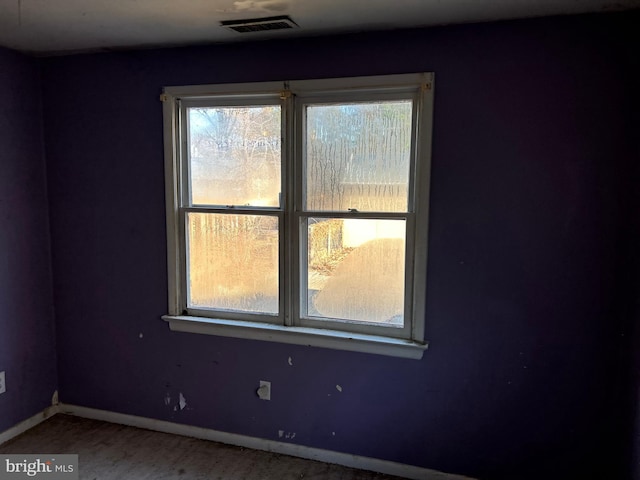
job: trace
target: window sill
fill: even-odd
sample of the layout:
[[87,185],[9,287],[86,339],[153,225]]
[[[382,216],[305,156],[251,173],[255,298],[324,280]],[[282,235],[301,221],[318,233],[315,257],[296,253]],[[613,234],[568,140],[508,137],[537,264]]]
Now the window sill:
[[243,321],[205,318],[201,317],[164,315],[162,319],[169,323],[170,330],[175,331],[275,342],[368,353],[413,359],[421,359],[429,345],[411,341],[371,335],[359,334],[330,330],[326,330],[298,327],[287,327],[276,325]]

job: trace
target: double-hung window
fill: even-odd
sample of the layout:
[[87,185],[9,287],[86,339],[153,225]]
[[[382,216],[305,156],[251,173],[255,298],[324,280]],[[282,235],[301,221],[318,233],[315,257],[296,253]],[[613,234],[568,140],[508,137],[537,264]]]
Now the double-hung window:
[[257,339],[416,358],[420,358],[426,346],[424,338],[429,169],[433,96],[433,74],[424,73],[391,76],[178,87],[165,87],[162,97],[164,106],[168,257],[169,312],[163,317],[173,330]]

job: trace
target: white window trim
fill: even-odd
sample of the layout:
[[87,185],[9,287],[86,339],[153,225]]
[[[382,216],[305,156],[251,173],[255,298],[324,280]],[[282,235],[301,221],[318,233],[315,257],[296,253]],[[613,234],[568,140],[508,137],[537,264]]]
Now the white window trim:
[[[429,180],[431,151],[434,83],[433,73],[281,82],[165,87],[161,98],[163,102],[168,260],[168,314],[162,317],[174,331],[259,340],[420,359],[429,345],[424,338],[428,222]],[[181,249],[180,209],[182,204],[180,182],[182,178],[181,145],[174,141],[179,135],[179,100],[191,102],[212,97],[247,99],[273,98],[274,93],[287,91],[302,97],[307,96],[378,92],[382,91],[392,93],[413,90],[417,93],[417,132],[414,158],[416,163],[413,178],[415,192],[413,215],[416,220],[413,238],[406,238],[413,255],[413,263],[406,268],[413,268],[413,283],[407,287],[412,293],[410,338],[396,338],[374,334],[297,326],[289,318],[282,325],[239,319],[201,317],[185,314],[181,277],[184,267]],[[285,119],[284,128],[289,130],[285,135],[293,133],[292,119]],[[296,178],[287,178],[286,188],[290,190],[295,187]],[[284,292],[288,303],[296,288],[291,287]],[[291,301],[290,315],[297,315],[298,307]],[[292,159],[294,151],[283,152]],[[292,228],[298,228],[291,220]]]

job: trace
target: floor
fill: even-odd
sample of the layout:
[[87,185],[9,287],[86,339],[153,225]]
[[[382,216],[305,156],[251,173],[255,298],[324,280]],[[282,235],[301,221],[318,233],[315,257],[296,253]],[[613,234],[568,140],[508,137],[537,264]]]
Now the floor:
[[326,480],[400,480],[396,477],[267,452],[258,451],[212,442],[66,415],[59,414],[0,446],[0,454],[41,454],[50,453],[79,455],[79,479],[84,480],[292,480],[308,479]]

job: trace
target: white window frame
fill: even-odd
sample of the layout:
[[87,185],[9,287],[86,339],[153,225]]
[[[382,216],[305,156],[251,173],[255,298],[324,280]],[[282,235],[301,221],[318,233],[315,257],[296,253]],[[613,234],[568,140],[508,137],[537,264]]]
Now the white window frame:
[[[433,73],[313,80],[192,86],[165,87],[161,96],[163,102],[168,260],[168,314],[162,317],[173,331],[177,331],[262,340],[420,359],[428,345],[424,338],[428,224],[428,211],[434,81]],[[307,211],[303,210],[303,117],[306,104],[376,100],[380,99],[412,99],[413,105],[411,171],[407,212],[386,214],[361,212]],[[306,292],[305,277],[301,272],[305,250],[302,231],[307,217],[405,219],[407,227],[405,262],[405,327],[397,328],[366,323],[336,322],[301,317],[302,292]],[[279,207],[189,206],[189,184],[186,132],[186,109],[193,106],[256,105],[280,104],[282,108],[282,185],[283,199]],[[187,309],[186,288],[187,283],[185,213],[199,211],[213,213],[268,214],[279,218],[279,274],[280,280],[278,316],[247,314],[236,312]]]

